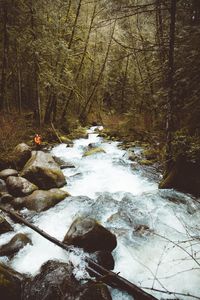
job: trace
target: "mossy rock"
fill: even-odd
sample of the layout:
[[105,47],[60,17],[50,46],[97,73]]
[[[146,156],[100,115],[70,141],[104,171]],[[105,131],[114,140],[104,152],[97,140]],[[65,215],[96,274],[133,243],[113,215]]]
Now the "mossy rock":
[[66,136],[62,135],[61,137],[60,135],[60,140],[64,143],[69,144],[73,144],[72,140],[70,139]]
[[153,160],[157,159],[159,155],[159,151],[155,149],[148,149],[144,151],[143,154],[147,160]]
[[79,126],[79,127],[73,130],[68,136],[68,138],[72,140],[82,138],[86,138],[84,139],[88,138],[87,128]]
[[155,162],[156,161],[150,160],[140,160],[139,163],[141,165],[148,166],[152,166]]
[[0,234],[6,233],[13,230],[11,226],[6,220],[3,216],[2,217],[0,213]]
[[21,249],[28,244],[32,244],[31,240],[24,234],[22,233],[18,233],[20,234],[16,234],[8,243],[1,246],[0,249],[0,256],[5,256],[12,257],[14,255]]
[[83,155],[83,157],[91,156],[92,155],[102,153],[106,153],[104,149],[102,148],[96,147],[98,148],[93,148],[89,150],[86,151]]

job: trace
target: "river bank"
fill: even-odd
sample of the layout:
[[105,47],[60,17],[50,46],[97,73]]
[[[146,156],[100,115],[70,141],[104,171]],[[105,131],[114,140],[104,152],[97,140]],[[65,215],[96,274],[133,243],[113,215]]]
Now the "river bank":
[[[51,154],[67,164],[69,163],[75,167],[63,169],[64,174],[67,179],[67,184],[63,189],[72,195],[47,211],[35,214],[25,208],[21,212],[35,224],[51,235],[61,240],[76,217],[81,216],[94,218],[117,236],[117,247],[113,252],[115,263],[115,271],[120,273],[126,278],[142,287],[153,289],[163,290],[163,293],[151,292],[159,299],[176,299],[176,292],[200,295],[199,288],[198,250],[200,252],[198,240],[199,232],[198,228],[199,212],[198,202],[189,195],[180,193],[173,190],[159,190],[157,181],[143,172],[137,160],[131,162],[128,151],[122,149],[123,145],[115,141],[106,141],[95,132],[95,127],[88,131],[88,138],[75,140],[73,146],[69,147],[65,144],[58,145],[52,149]],[[66,254],[21,225],[14,225],[15,233],[19,231],[30,235],[34,245],[28,245],[17,254],[12,260],[12,267],[22,273],[37,274],[39,267],[49,259],[56,259],[68,261],[69,257],[76,266],[76,274],[79,278],[87,278],[81,258],[81,253],[74,253],[66,258]],[[112,289],[112,299],[131,299],[128,295]],[[100,147],[104,151],[88,156],[83,155],[91,146]],[[0,240],[1,245],[10,239],[13,234],[5,234]],[[143,149],[133,145],[135,154],[140,156]],[[173,295],[165,294],[168,291],[172,291]],[[182,294],[180,299],[187,299]]]

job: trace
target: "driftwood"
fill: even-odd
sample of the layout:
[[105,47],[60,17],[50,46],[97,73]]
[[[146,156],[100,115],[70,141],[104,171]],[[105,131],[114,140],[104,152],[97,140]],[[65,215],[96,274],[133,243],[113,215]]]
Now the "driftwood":
[[[137,286],[124,278],[115,273],[108,270],[101,266],[91,259],[86,257],[86,261],[88,265],[87,268],[88,272],[89,271],[96,277],[101,281],[114,288],[118,288],[119,289],[127,292],[134,297],[135,300],[156,300],[156,298],[151,295],[147,293]],[[53,243],[65,250],[70,251],[72,251],[71,247],[63,243],[45,232],[37,227],[26,220],[19,214],[16,211],[7,209],[7,208],[0,206],[0,210],[1,210],[9,215],[15,222],[22,223],[29,227],[48,240]]]

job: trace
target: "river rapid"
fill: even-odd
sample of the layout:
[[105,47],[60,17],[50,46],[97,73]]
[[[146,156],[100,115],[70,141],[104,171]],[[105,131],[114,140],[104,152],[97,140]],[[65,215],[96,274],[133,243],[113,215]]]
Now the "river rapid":
[[[45,231],[58,239],[62,240],[73,220],[78,216],[87,216],[95,218],[107,228],[117,235],[118,246],[113,252],[115,263],[115,272],[120,272],[121,276],[142,287],[159,299],[196,299],[186,294],[196,295],[200,299],[200,203],[187,194],[180,193],[173,190],[159,190],[157,182],[145,175],[139,167],[135,168],[124,151],[119,148],[119,142],[112,142],[104,141],[95,131],[97,127],[93,127],[88,130],[88,139],[75,140],[73,147],[68,147],[64,144],[58,145],[52,149],[52,155],[60,158],[64,161],[72,163],[75,167],[63,170],[67,180],[67,184],[64,188],[73,196],[66,199],[47,211],[34,215],[26,209],[22,210],[26,218]],[[27,233],[31,238],[34,245],[27,245],[10,261],[4,257],[0,260],[9,264],[19,272],[35,275],[43,263],[50,259],[58,259],[64,261],[71,260],[75,267],[74,273],[78,280],[89,276],[85,270],[84,253],[76,248],[73,253],[68,253],[46,240],[30,229],[20,224],[14,224],[15,232],[5,234],[0,237],[0,245],[5,243],[18,232]],[[103,148],[105,152],[86,157],[81,157],[91,142]],[[113,300],[126,300],[133,299],[128,294],[111,289]],[[169,295],[167,291],[185,294],[186,296],[173,294]],[[151,288],[163,291],[167,294],[149,290]],[[143,151],[139,148],[134,149],[136,153]]]

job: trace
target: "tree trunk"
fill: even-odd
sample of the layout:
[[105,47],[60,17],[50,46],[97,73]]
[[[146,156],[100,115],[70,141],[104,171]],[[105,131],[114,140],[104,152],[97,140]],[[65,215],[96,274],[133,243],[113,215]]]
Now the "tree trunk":
[[122,93],[121,102],[121,112],[125,111],[124,110],[124,107],[125,93],[127,78],[128,69],[129,63],[129,58],[131,57],[127,56],[125,71],[125,73],[123,77]]
[[0,110],[5,110],[6,106],[6,88],[7,82],[6,75],[7,77],[8,58],[8,33],[7,29],[8,15],[8,9],[7,5],[5,1],[4,0],[2,5],[3,21],[3,45],[2,62],[2,66],[1,83],[0,106]]
[[169,53],[168,71],[167,82],[168,92],[167,109],[166,132],[166,154],[167,168],[171,166],[172,158],[172,138],[173,126],[174,106],[173,92],[174,84],[174,50],[175,36],[176,16],[176,0],[171,0],[171,8],[170,10],[171,18],[170,28]]
[[81,3],[82,5],[82,0],[79,0],[77,11],[76,10],[76,15],[74,23],[72,32],[68,46],[68,49],[71,49],[72,44],[74,37],[77,24],[78,18],[80,13]]
[[[90,37],[91,32],[94,19],[95,18],[96,8],[97,5],[95,3],[94,7],[93,12],[91,19],[89,28],[86,40],[84,49],[80,63],[78,69],[76,73],[75,80],[76,83],[80,75],[81,69],[82,69],[85,58],[85,57],[87,50]],[[72,99],[74,95],[74,91],[72,88],[69,95],[67,98],[66,103],[63,110],[61,117],[61,120],[64,119],[65,115],[66,115],[67,109],[71,99]]]
[[112,40],[112,39],[114,35],[115,29],[116,21],[115,19],[111,34],[107,49],[103,63],[97,79],[95,84],[85,104],[84,108],[83,108],[79,118],[80,118],[81,121],[84,121],[86,117],[87,113],[88,106],[89,106],[89,110],[88,111],[89,113],[92,107],[93,101],[93,97],[99,85],[104,71],[109,54],[110,48],[111,48]]

